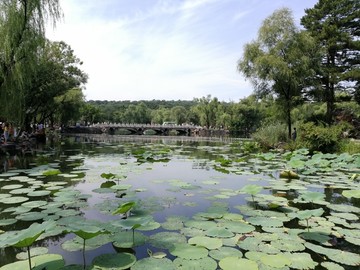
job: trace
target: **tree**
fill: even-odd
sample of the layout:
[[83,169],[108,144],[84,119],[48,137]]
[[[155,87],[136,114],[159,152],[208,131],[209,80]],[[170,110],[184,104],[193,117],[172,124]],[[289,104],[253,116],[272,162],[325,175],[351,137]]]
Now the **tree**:
[[[25,127],[32,121],[37,122],[43,122],[54,119],[55,113],[59,114],[65,114],[59,111],[59,106],[64,108],[65,104],[69,98],[66,94],[74,89],[80,89],[87,81],[88,76],[80,68],[82,61],[75,56],[74,52],[69,45],[64,42],[53,42],[47,41],[45,47],[38,50],[37,64],[38,64],[31,77],[31,85],[24,91],[26,112],[25,121]],[[59,120],[64,117],[58,117]],[[62,100],[59,104],[58,100]]]
[[54,25],[61,15],[59,4],[59,0],[2,0],[0,4],[0,99],[1,113],[3,117],[17,122],[21,124],[24,119],[24,95],[25,90],[31,83],[31,79],[33,72],[37,65],[36,56],[38,49],[44,45],[45,37],[45,24],[49,19]]
[[182,106],[176,106],[171,109],[171,117],[176,123],[180,125],[186,122],[187,122],[187,110]]
[[233,105],[232,112],[233,116],[231,123],[231,127],[230,131],[234,134],[239,135],[243,137],[250,137],[250,134],[254,132],[260,125],[263,118],[263,113],[261,110],[260,102],[256,98],[254,95],[250,95],[250,96],[242,100],[238,103]]
[[215,127],[216,123],[217,110],[218,108],[219,102],[217,98],[216,97],[212,98],[211,99],[211,95],[207,95],[207,97],[203,97],[199,99],[195,99],[195,101],[199,104],[197,105],[196,106],[196,111],[197,111],[199,115],[200,123],[202,126],[206,126],[207,128],[211,127]]
[[313,68],[317,66],[317,52],[314,41],[308,34],[303,31],[298,30],[294,23],[291,11],[287,7],[274,12],[273,14],[264,20],[259,30],[258,36],[256,40],[245,45],[243,57],[238,61],[238,70],[250,79],[255,88],[255,93],[259,98],[270,94],[276,96],[277,102],[281,104],[288,128],[288,134],[291,138],[291,110],[295,104],[299,101],[303,91],[309,83],[308,78],[312,77],[315,73]]
[[84,96],[82,90],[78,88],[74,88],[67,91],[62,95],[55,97],[55,107],[57,108],[56,115],[58,119],[58,122],[61,123],[67,124],[70,122],[74,122],[80,119],[81,115],[81,109],[84,104]]
[[301,19],[301,23],[311,34],[317,41],[318,45],[323,51],[321,72],[317,74],[321,79],[323,87],[323,96],[324,100],[327,104],[327,120],[330,124],[333,119],[333,115],[335,107],[335,91],[346,88],[357,89],[353,87],[359,82],[360,76],[360,32],[359,28],[360,8],[360,0],[321,0],[312,8],[305,10],[306,15]]

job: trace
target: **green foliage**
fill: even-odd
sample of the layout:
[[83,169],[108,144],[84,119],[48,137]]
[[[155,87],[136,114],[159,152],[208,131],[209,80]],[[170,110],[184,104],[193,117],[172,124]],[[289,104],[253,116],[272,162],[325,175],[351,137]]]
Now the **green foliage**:
[[359,57],[360,47],[359,40],[360,34],[357,30],[359,24],[358,19],[360,15],[360,2],[356,0],[324,0],[316,3],[314,7],[305,10],[306,15],[301,19],[301,23],[316,40],[322,53],[321,69],[318,70],[316,75],[320,80],[322,85],[321,96],[327,104],[327,119],[330,124],[333,120],[333,116],[335,99],[335,93],[336,89],[345,90],[347,85],[355,85],[354,81],[358,81],[360,74],[359,68],[355,68],[359,63]]
[[313,39],[305,32],[300,31],[296,28],[290,9],[282,8],[284,9],[277,10],[270,16],[264,20],[259,30],[259,34],[256,40],[245,45],[243,58],[239,60],[238,68],[245,76],[250,79],[255,88],[256,93],[261,96],[272,94],[276,95],[277,101],[280,105],[288,127],[288,136],[291,137],[291,110],[301,98],[301,93],[303,89],[309,85],[308,77],[314,74],[313,68],[317,66],[315,63],[318,58]]
[[330,153],[335,152],[340,149],[340,144],[342,133],[348,128],[348,124],[344,123],[333,126],[328,127],[324,126],[318,126],[313,123],[307,123],[302,125],[299,129],[299,133],[298,138],[299,142],[303,147],[308,148],[310,152],[319,151],[325,153]]
[[0,58],[0,96],[1,116],[18,123],[22,123],[27,108],[24,108],[26,92],[32,84],[32,80],[38,65],[37,55],[44,46],[45,36],[45,25],[48,20],[54,24],[61,17],[59,0],[40,0],[26,1],[4,0],[0,2],[0,55],[5,56]]
[[288,141],[288,136],[286,130],[286,126],[287,125],[276,122],[274,123],[270,123],[260,127],[252,136],[253,139],[264,149],[269,149],[277,147],[279,143],[285,142]]
[[346,152],[350,154],[355,154],[360,153],[360,142],[358,141],[351,140],[347,139],[346,141],[345,139],[341,141],[339,147],[339,152]]

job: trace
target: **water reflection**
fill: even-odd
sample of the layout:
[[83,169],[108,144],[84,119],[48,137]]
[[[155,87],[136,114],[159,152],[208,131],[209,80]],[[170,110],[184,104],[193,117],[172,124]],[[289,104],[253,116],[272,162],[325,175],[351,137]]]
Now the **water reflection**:
[[[239,192],[245,184],[254,184],[265,187],[260,192],[264,195],[273,195],[289,200],[293,200],[299,197],[305,188],[295,181],[279,180],[278,170],[284,168],[286,162],[280,159],[262,160],[256,154],[250,155],[243,152],[236,146],[231,145],[236,139],[193,138],[138,136],[112,136],[96,135],[55,138],[33,148],[31,152],[18,152],[1,156],[3,167],[2,172],[11,173],[0,175],[0,195],[12,192],[16,194],[19,190],[13,189],[8,185],[22,184],[24,188],[30,188],[34,191],[51,190],[51,194],[44,196],[30,196],[31,192],[18,195],[29,197],[29,201],[45,201],[54,205],[54,213],[48,214],[47,219],[62,220],[68,216],[77,216],[109,223],[120,218],[111,214],[114,209],[126,201],[136,201],[140,208],[149,212],[157,222],[164,222],[169,216],[183,216],[190,219],[197,214],[219,205],[234,213],[240,213],[238,206],[254,206],[250,196]],[[36,246],[47,246],[51,252],[63,255],[67,264],[82,262],[82,253],[78,251],[67,251],[62,248],[63,243],[73,238],[73,234],[52,236],[36,243]],[[323,193],[327,202],[356,205],[359,201],[351,201],[340,195],[343,190],[323,186],[308,189]],[[0,220],[25,217],[16,208],[21,203],[0,203]],[[17,248],[0,249],[0,266],[15,260]],[[111,243],[86,253],[88,263],[98,254],[117,252]],[[4,230],[15,230],[25,228],[34,222],[42,222],[42,220],[27,221],[19,219],[13,224],[0,227]],[[146,245],[134,249],[138,258],[147,257]],[[113,181],[120,188],[116,192],[106,185],[106,181]],[[256,210],[271,210],[269,206],[256,203]],[[108,179],[101,177],[101,173],[114,174],[114,178]],[[39,212],[50,211],[46,208],[36,207],[30,210]],[[285,226],[301,228],[295,220]],[[143,234],[150,235],[165,229],[159,228]],[[120,185],[131,185],[131,187],[122,189]],[[22,177],[29,177],[30,181],[22,181]],[[292,204],[291,206],[305,207],[309,205],[300,206]],[[44,171],[50,172],[46,177]],[[353,246],[345,247],[352,250]]]

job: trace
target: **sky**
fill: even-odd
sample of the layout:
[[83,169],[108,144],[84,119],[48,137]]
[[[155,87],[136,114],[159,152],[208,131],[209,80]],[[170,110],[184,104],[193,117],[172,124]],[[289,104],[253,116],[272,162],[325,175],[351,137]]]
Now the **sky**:
[[305,14],[304,9],[313,7],[318,0],[59,0],[64,15],[55,28],[47,27],[47,37],[54,41],[64,41],[71,46],[76,56],[84,62],[81,68],[90,77],[83,91],[87,100],[191,100],[208,96],[215,97],[221,101],[236,102],[250,95],[253,90],[252,84],[237,71],[237,62],[242,56],[244,45],[256,39],[258,30],[264,19],[272,14],[275,10],[286,7],[292,10],[295,22],[300,28],[300,18]]

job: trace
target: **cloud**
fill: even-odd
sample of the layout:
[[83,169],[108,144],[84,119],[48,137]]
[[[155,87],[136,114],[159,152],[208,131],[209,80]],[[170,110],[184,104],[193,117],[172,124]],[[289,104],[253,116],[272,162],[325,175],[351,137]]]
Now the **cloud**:
[[[105,0],[101,1],[93,0],[60,0],[65,16],[64,22],[59,24],[55,31],[48,30],[48,36],[54,40],[65,40],[74,50],[76,55],[84,62],[83,68],[90,78],[85,91],[86,99],[117,100],[162,99],[181,99],[188,100],[210,94],[220,100],[235,101],[252,93],[252,86],[236,71],[236,64],[242,53],[243,44],[250,41],[256,33],[259,21],[251,21],[255,7],[246,2],[235,0],[146,0],[135,0],[129,1]],[[259,5],[265,1],[253,1]]]

